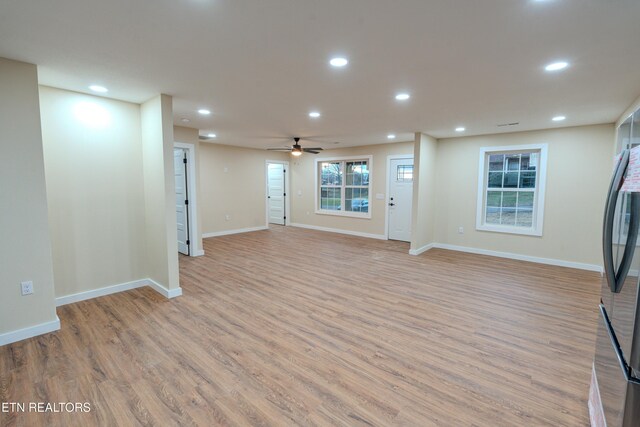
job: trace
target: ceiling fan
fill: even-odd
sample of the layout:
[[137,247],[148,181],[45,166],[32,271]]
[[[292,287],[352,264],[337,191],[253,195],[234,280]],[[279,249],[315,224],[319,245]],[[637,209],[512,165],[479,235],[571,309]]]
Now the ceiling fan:
[[294,145],[290,148],[269,148],[266,150],[275,151],[290,151],[293,156],[300,156],[304,152],[308,153],[317,154],[324,149],[319,147],[311,148],[303,148],[299,143],[301,138],[295,136],[294,141]]

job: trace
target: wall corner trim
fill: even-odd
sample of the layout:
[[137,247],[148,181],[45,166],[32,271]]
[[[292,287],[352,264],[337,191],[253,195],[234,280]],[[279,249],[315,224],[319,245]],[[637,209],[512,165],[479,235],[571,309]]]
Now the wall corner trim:
[[290,226],[320,231],[330,232],[335,233],[375,239],[382,240],[388,240],[386,236],[384,235],[366,233],[347,230],[316,226],[312,225],[297,223],[291,223]]
[[6,333],[0,335],[0,346],[9,344],[52,332],[56,331],[60,329],[60,319],[56,316],[55,320],[43,323],[29,327]]
[[159,293],[167,298],[167,299],[171,299],[182,295],[182,288],[180,287],[173,289],[168,289],[154,280],[149,278],[145,280],[146,284]]
[[436,243],[431,243],[416,249],[411,249],[409,250],[409,254],[415,256],[419,255],[435,247]]
[[202,238],[207,238],[224,236],[228,235],[244,233],[258,231],[266,230],[269,228],[266,226],[257,226],[259,227],[254,227],[238,229],[230,230],[215,232],[203,233]]
[[69,295],[58,297],[56,299],[56,306],[58,307],[69,304],[104,296],[126,291],[146,286],[149,286],[157,292],[169,299],[182,295],[182,289],[180,288],[170,290],[166,288],[150,278],[147,278],[109,286],[101,288]]

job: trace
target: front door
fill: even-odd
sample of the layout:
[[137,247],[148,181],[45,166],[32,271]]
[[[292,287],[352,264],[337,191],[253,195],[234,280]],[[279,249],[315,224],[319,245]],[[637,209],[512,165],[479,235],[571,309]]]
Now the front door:
[[286,195],[285,190],[285,176],[286,174],[285,165],[280,163],[268,163],[267,179],[268,215],[270,224],[285,225],[286,216],[285,207],[285,199]]
[[175,187],[175,197],[177,224],[178,248],[179,252],[186,255],[190,255],[189,248],[189,240],[188,207],[187,172],[187,165],[188,159],[187,150],[176,148],[174,151],[174,165]]
[[411,242],[411,224],[412,210],[413,188],[413,158],[390,159],[389,178],[389,200],[388,198],[389,207],[388,236],[390,240],[395,240]]

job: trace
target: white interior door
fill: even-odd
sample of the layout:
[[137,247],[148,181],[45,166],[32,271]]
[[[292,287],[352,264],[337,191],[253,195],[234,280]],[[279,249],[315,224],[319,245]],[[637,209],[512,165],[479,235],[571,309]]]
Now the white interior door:
[[410,242],[411,240],[411,224],[412,210],[413,188],[413,158],[406,159],[391,159],[389,171],[389,201],[389,214],[388,229],[389,239]]
[[178,249],[181,254],[190,255],[190,249],[188,216],[188,197],[187,174],[188,151],[180,148],[174,148],[174,164],[175,186],[175,196],[177,223]]
[[268,163],[267,180],[268,214],[270,224],[285,225],[286,216],[285,207],[285,165],[278,163]]

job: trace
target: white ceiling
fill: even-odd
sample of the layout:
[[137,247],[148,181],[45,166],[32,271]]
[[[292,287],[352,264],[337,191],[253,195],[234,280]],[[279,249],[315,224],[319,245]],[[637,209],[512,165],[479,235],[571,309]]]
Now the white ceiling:
[[[418,130],[439,138],[455,136],[454,127],[464,125],[469,135],[613,122],[640,93],[640,0],[627,0],[121,0],[2,0],[0,7],[0,56],[39,64],[40,83],[86,93],[88,84],[99,83],[110,88],[109,97],[139,103],[159,93],[174,95],[174,123],[181,125],[183,116],[191,120],[187,126],[217,133],[217,143],[255,147],[281,146],[285,141],[269,137],[315,136],[335,148],[332,141],[340,141],[340,146],[386,143],[388,133],[398,134],[397,140],[410,140]],[[544,71],[545,64],[562,58],[572,65],[563,72],[551,74]],[[333,55],[345,55],[351,62],[345,69],[334,69],[327,64]],[[398,91],[408,91],[413,97],[402,104],[393,98]],[[205,106],[214,112],[210,117],[201,117],[194,111]],[[559,113],[568,117],[562,124],[551,123],[550,118]],[[323,112],[321,119],[311,119],[306,115],[313,109]],[[497,123],[520,122],[518,126],[501,129]]]

